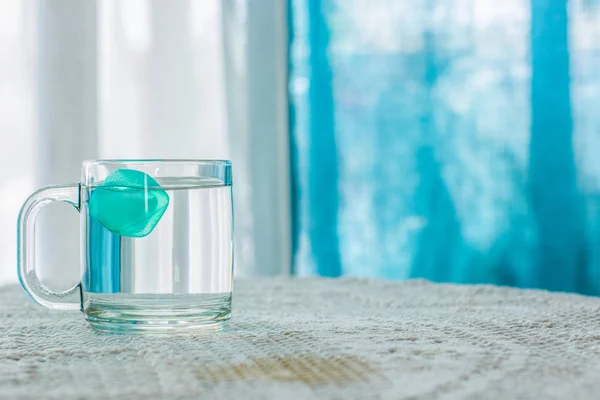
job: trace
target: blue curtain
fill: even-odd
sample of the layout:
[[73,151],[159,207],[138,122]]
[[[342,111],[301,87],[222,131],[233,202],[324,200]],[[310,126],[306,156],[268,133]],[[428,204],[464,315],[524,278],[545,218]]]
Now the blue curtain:
[[437,281],[486,283],[600,294],[600,28],[600,2],[596,0],[488,0],[290,0],[290,111],[294,212],[294,267],[297,275],[358,276],[397,279],[421,277]]

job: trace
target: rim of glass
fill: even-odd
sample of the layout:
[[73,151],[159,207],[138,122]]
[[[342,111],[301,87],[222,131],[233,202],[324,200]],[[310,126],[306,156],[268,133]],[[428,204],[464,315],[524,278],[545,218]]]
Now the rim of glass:
[[117,164],[141,164],[156,163],[169,164],[192,165],[222,165],[226,166],[231,165],[231,161],[222,159],[92,159],[83,161],[83,166],[93,166]]

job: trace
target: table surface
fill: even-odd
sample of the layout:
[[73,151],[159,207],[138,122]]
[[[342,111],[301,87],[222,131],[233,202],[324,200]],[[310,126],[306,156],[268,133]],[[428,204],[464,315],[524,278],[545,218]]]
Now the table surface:
[[437,285],[422,281],[386,282],[350,279],[263,279],[237,281],[234,290],[233,320],[223,332],[180,335],[112,335],[96,333],[87,324],[79,312],[49,311],[33,304],[17,286],[0,287],[0,399],[186,399],[277,398],[486,399],[598,399],[600,395],[600,299],[571,295],[484,286]]

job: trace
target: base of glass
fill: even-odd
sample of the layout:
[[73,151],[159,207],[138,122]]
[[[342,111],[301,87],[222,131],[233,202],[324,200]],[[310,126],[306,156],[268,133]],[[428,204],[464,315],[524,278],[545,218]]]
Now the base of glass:
[[224,294],[196,295],[152,295],[130,294],[84,294],[83,311],[86,319],[92,327],[100,331],[117,332],[177,333],[182,332],[205,330],[211,331],[220,330],[231,317],[231,293]]

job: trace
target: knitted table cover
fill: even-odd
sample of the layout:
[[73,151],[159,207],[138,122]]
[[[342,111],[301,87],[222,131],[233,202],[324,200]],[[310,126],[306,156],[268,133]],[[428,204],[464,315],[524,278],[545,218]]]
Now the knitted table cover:
[[221,399],[381,398],[385,399],[600,399],[600,299],[571,295],[485,286],[438,285],[422,281],[390,282],[350,279],[255,279],[235,282],[232,321],[223,332],[170,335],[122,335],[97,333],[88,326],[81,313],[52,311],[37,306],[15,285],[0,287],[0,399]]

